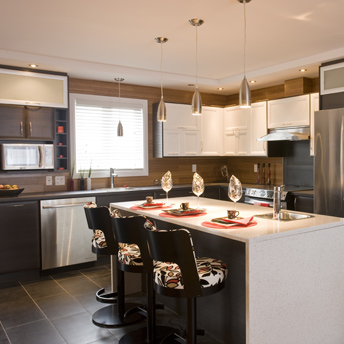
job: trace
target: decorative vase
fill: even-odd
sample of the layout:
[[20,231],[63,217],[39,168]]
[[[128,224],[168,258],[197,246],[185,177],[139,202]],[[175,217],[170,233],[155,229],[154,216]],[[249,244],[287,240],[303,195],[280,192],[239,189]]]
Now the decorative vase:
[[80,190],[84,190],[85,188],[84,182],[84,178],[80,178]]
[[86,181],[87,186],[87,190],[91,190],[91,179],[89,176]]

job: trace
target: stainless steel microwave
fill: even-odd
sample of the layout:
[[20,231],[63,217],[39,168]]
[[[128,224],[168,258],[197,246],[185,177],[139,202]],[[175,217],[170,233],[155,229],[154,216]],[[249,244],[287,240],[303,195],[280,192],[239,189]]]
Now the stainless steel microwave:
[[9,144],[1,144],[1,166],[2,170],[33,170],[50,169],[54,169],[54,148],[53,144],[22,144],[13,143]]

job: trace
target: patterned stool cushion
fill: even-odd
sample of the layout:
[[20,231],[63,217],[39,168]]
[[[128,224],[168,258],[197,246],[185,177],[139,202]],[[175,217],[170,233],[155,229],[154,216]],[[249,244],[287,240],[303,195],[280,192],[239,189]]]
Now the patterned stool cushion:
[[127,244],[119,243],[118,246],[119,246],[118,255],[118,261],[124,264],[128,265],[143,266],[143,261],[142,261],[139,247],[135,244]]
[[[205,257],[196,258],[196,262],[201,285],[202,288],[210,287],[218,284],[222,282],[226,279],[228,270],[226,264],[219,260],[214,259]],[[184,287],[181,272],[179,267],[177,264],[170,262],[156,262],[153,274],[155,283],[159,285],[167,288],[180,289],[184,289]]]

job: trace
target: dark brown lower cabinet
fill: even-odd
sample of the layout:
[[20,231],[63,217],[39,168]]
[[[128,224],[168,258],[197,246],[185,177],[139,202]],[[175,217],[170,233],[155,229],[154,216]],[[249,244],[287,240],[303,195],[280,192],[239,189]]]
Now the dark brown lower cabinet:
[[25,201],[27,202],[0,203],[0,219],[1,223],[0,228],[1,237],[0,246],[0,274],[40,268],[39,213],[39,208],[38,201]]

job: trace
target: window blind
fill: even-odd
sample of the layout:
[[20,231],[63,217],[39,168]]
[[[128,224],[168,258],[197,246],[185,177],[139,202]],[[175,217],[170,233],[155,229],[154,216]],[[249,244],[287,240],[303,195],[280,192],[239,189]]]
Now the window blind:
[[[88,170],[91,165],[93,171],[109,171],[109,167],[113,167],[117,170],[135,170],[144,168],[144,124],[143,107],[136,104],[125,103],[115,106],[91,105],[86,101],[77,101],[75,107],[75,133],[76,171]],[[122,122],[124,135],[121,137],[117,137],[117,127],[119,120]]]

